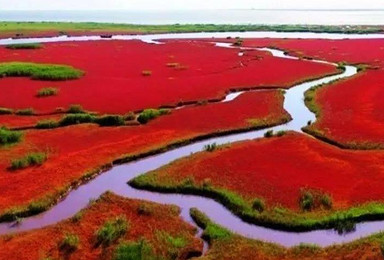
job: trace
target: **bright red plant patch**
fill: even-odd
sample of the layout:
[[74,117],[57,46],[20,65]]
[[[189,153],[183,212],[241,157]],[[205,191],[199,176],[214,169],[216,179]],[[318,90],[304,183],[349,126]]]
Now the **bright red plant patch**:
[[[153,253],[163,259],[170,259],[169,254],[170,246],[166,239],[160,234],[165,234],[177,238],[181,238],[186,242],[185,246],[175,249],[181,259],[185,259],[189,252],[199,252],[202,248],[202,243],[194,235],[196,230],[191,226],[183,221],[179,216],[179,209],[173,206],[169,206],[136,200],[127,199],[108,193],[103,195],[99,200],[73,218],[48,227],[11,236],[0,236],[0,258],[5,260],[12,259],[27,260],[48,259],[113,259],[116,246],[122,241],[138,242],[143,238],[150,245]],[[106,248],[95,245],[95,232],[107,221],[114,220],[116,217],[125,218],[128,224],[127,230],[118,241],[114,241],[111,245]],[[68,233],[77,236],[79,240],[77,249],[70,252],[60,249],[60,244]],[[145,214],[140,214],[140,209],[145,209]]]
[[[188,107],[178,110],[174,110],[171,114],[162,116],[144,125],[136,126],[112,127],[99,127],[95,125],[80,125],[47,130],[26,130],[22,143],[10,147],[0,148],[0,187],[1,191],[0,204],[0,212],[18,205],[26,205],[32,200],[36,200],[48,194],[54,194],[58,191],[79,180],[83,175],[111,162],[124,155],[135,155],[180,141],[189,139],[204,135],[216,134],[222,131],[244,130],[269,124],[279,124],[289,119],[289,115],[283,110],[283,96],[281,92],[276,90],[244,93],[231,102],[219,103]],[[42,166],[29,168],[14,172],[7,170],[11,160],[36,150],[48,152],[48,159]]]
[[372,69],[367,69],[356,76],[316,90],[314,101],[319,110],[319,117],[316,123],[309,128],[313,131],[317,131],[317,135],[324,137],[345,147],[367,149],[384,147],[384,106],[382,101],[384,97],[384,39],[353,39],[335,40],[313,39],[246,39],[242,42],[244,46],[262,47],[268,46],[283,49],[295,55],[336,62],[344,62],[352,64],[363,64],[367,65]]
[[357,151],[343,150],[305,135],[291,132],[282,137],[264,138],[256,140],[236,143],[211,152],[202,152],[174,162],[150,173],[152,181],[160,186],[165,185],[171,186],[181,184],[187,179],[193,180],[196,186],[200,186],[207,182],[213,187],[226,189],[242,196],[246,199],[265,198],[268,207],[281,205],[293,209],[299,210],[299,200],[301,189],[307,188],[327,193],[333,198],[334,208],[342,209],[373,201],[384,201],[384,192],[382,188],[382,181],[384,174],[381,166],[384,159],[384,151]]
[[[53,63],[70,65],[85,71],[86,75],[80,79],[66,82],[48,82],[36,81],[25,78],[5,78],[0,80],[0,87],[2,91],[0,98],[0,106],[18,109],[32,107],[38,112],[53,112],[58,107],[66,108],[72,104],[80,104],[87,110],[104,113],[125,113],[152,107],[155,108],[166,105],[175,105],[181,102],[186,102],[213,99],[222,99],[231,89],[246,88],[273,87],[288,88],[296,83],[313,78],[317,78],[329,74],[337,73],[336,68],[329,65],[272,57],[269,53],[260,51],[250,51],[242,56],[238,55],[239,50],[217,47],[213,43],[190,41],[178,41],[174,40],[163,44],[150,44],[137,41],[110,41],[55,43],[44,44],[44,48],[36,50],[10,50],[0,47],[0,54],[3,62],[12,61],[26,61],[38,63]],[[58,95],[44,99],[36,97],[38,89],[54,86],[60,90]],[[143,71],[150,72],[150,76],[143,76]]]

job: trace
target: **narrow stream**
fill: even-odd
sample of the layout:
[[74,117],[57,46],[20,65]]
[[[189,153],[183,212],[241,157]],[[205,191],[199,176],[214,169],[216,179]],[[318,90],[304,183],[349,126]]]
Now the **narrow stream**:
[[[87,183],[73,190],[59,203],[47,211],[38,215],[26,218],[18,225],[11,223],[0,223],[0,234],[5,234],[35,229],[54,224],[62,220],[69,218],[88,205],[89,201],[98,197],[105,192],[109,190],[119,195],[130,198],[139,199],[165,204],[174,204],[181,208],[181,217],[196,227],[189,214],[190,208],[195,207],[203,212],[216,223],[234,232],[250,238],[262,240],[280,244],[286,246],[293,246],[302,243],[312,243],[322,246],[326,246],[336,243],[343,243],[384,230],[384,221],[371,221],[357,224],[355,232],[339,235],[335,230],[319,230],[299,233],[281,231],[245,223],[219,203],[211,199],[198,196],[174,194],[165,194],[134,189],[126,184],[130,180],[149,171],[154,170],[175,160],[203,150],[204,145],[213,143],[222,144],[262,137],[267,130],[291,130],[301,132],[301,127],[305,126],[309,120],[316,121],[315,115],[307,109],[303,101],[304,92],[314,86],[325,84],[338,79],[349,77],[357,73],[357,68],[352,66],[346,66],[346,70],[340,74],[319,79],[296,85],[285,92],[284,108],[291,114],[293,120],[286,124],[266,129],[212,138],[191,144],[126,164],[115,166]],[[297,57],[287,56],[282,51],[265,48],[257,50],[269,51],[276,57],[295,59]],[[167,37],[146,35],[134,37],[150,42],[155,43],[154,39]],[[242,94],[243,91],[229,94],[222,102],[229,102]],[[11,40],[0,40],[0,45],[5,44],[19,42],[19,40]],[[232,47],[227,44],[218,43],[218,47]],[[27,39],[27,42],[37,41],[44,42],[40,39]],[[319,62],[337,65],[322,61],[311,60],[311,62]],[[283,37],[279,32],[275,37]],[[191,38],[195,38],[195,34],[189,34]],[[56,37],[55,41],[60,41],[61,37]],[[250,48],[243,48],[243,52]],[[211,33],[205,36],[210,37]],[[228,33],[234,35],[236,33]]]

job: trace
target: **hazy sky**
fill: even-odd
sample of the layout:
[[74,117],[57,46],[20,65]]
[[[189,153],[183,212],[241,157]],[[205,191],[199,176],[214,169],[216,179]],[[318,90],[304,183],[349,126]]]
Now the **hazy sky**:
[[306,8],[315,9],[319,8],[324,9],[375,9],[384,8],[384,0],[294,0],[242,0],[0,0],[0,10],[89,10],[116,9],[120,10],[124,9],[129,10],[148,9],[152,10],[177,9],[213,9],[218,8],[222,9],[239,8]]

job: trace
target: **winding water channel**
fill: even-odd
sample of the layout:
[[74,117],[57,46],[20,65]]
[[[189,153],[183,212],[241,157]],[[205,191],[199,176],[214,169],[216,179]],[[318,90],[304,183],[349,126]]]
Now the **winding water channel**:
[[[338,79],[349,77],[357,73],[357,68],[353,66],[346,66],[346,70],[340,74],[319,79],[296,85],[285,92],[284,107],[294,119],[286,124],[266,129],[212,138],[187,145],[156,155],[121,165],[117,165],[85,184],[73,190],[59,203],[47,211],[38,215],[26,218],[18,225],[7,223],[0,223],[0,234],[4,234],[29,230],[39,228],[56,223],[72,216],[82,209],[86,207],[91,199],[95,199],[108,190],[125,197],[150,201],[165,204],[173,204],[181,207],[181,218],[196,226],[189,214],[190,208],[195,207],[204,213],[215,222],[234,232],[250,238],[262,240],[280,244],[286,246],[293,246],[302,243],[311,243],[323,246],[351,241],[361,237],[366,236],[384,229],[384,221],[373,221],[356,224],[356,231],[342,235],[333,230],[320,230],[296,233],[276,230],[255,225],[244,222],[219,203],[211,199],[193,195],[165,194],[134,189],[127,184],[128,181],[149,171],[154,170],[175,160],[202,150],[205,145],[213,143],[222,144],[262,137],[267,130],[291,130],[301,132],[301,127],[305,126],[309,120],[316,121],[315,115],[307,109],[303,101],[305,91],[314,86],[325,84]],[[282,33],[264,32],[260,33],[216,33],[151,35],[139,36],[116,36],[112,38],[123,40],[139,39],[152,43],[156,43],[155,39],[223,37],[227,36],[256,37],[327,38],[339,39],[344,38],[384,38],[384,35],[364,35],[355,35],[296,33],[292,34]],[[102,40],[96,36],[85,36],[83,37],[60,37],[29,39],[6,39],[0,40],[0,45],[25,42],[46,42],[78,40]],[[275,56],[282,58],[298,59],[296,57],[288,56],[281,51],[265,48],[258,48],[258,50],[269,51]],[[243,92],[230,93],[222,102],[230,102]],[[227,44],[217,43],[217,47],[232,47]],[[319,62],[326,63],[336,66],[336,64],[323,61],[311,60],[311,62]]]

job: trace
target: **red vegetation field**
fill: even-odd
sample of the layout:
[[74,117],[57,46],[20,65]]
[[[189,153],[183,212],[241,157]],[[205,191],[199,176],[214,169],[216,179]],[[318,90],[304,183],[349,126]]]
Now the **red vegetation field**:
[[341,40],[319,39],[283,39],[264,38],[260,39],[243,39],[243,46],[248,47],[273,47],[289,51],[291,54],[304,57],[310,57],[323,60],[337,62],[346,62],[352,64],[360,64],[381,65],[383,64],[384,52],[384,39],[345,39]]
[[344,146],[352,148],[384,148],[384,106],[383,102],[384,94],[384,39],[327,40],[313,39],[244,39],[244,46],[253,46],[255,47],[270,46],[286,50],[296,55],[336,62],[345,62],[353,64],[365,64],[371,67],[371,69],[367,69],[351,79],[345,80],[317,90],[314,101],[319,108],[320,116],[315,124],[310,128],[323,136]]
[[237,235],[233,235],[229,238],[223,239],[214,239],[213,243],[208,252],[204,256],[199,259],[204,260],[211,260],[213,259],[228,260],[238,259],[247,260],[261,259],[266,260],[327,260],[331,259],[334,260],[349,259],[347,260],[363,259],[378,260],[382,259],[382,255],[380,247],[383,237],[382,233],[372,237],[364,238],[360,240],[345,244],[337,245],[324,248],[316,248],[310,245],[303,245],[291,248],[285,248],[277,245],[255,240],[245,238]]
[[[189,252],[198,252],[202,250],[202,243],[194,235],[196,231],[193,227],[183,221],[179,216],[179,212],[177,207],[161,205],[142,201],[122,198],[112,194],[108,193],[84,211],[77,220],[70,219],[48,227],[15,235],[0,237],[0,246],[1,250],[0,259],[8,260],[12,259],[25,260],[48,259],[70,259],[113,259],[116,246],[120,241],[138,242],[144,238],[151,247],[154,254],[170,260],[169,254],[174,251],[179,258],[184,260]],[[106,221],[114,219],[121,216],[125,217],[129,225],[127,232],[118,240],[107,247],[99,246],[95,246],[95,233]],[[78,249],[73,252],[66,252],[59,247],[66,234],[73,234],[79,236],[79,242]],[[166,239],[167,236],[184,240],[186,244],[180,248],[172,247]],[[140,214],[139,208],[146,208],[146,214]]]
[[[2,94],[0,98],[0,107],[6,107],[20,109],[32,107],[38,112],[53,112],[58,107],[66,108],[72,104],[80,104],[87,110],[104,113],[125,113],[152,107],[158,107],[166,105],[174,105],[181,102],[215,99],[221,99],[229,90],[241,88],[278,87],[287,88],[300,81],[318,77],[337,72],[335,68],[328,65],[311,63],[306,61],[290,60],[272,57],[268,52],[250,51],[242,56],[238,56],[238,50],[219,47],[215,47],[212,43],[192,41],[179,41],[175,40],[159,45],[145,43],[138,41],[105,41],[56,43],[44,44],[44,48],[35,50],[11,50],[4,48],[0,48],[1,62],[14,61],[25,61],[43,63],[68,64],[85,71],[86,75],[80,79],[63,82],[48,82],[36,81],[25,78],[4,78],[0,80],[0,87]],[[60,90],[58,95],[46,98],[40,98],[36,97],[37,90],[44,87],[56,87]],[[151,71],[152,76],[143,76],[142,71]]]
[[60,119],[63,115],[60,115],[56,115],[33,116],[28,116],[8,115],[0,115],[0,126],[4,126],[11,129],[13,128],[30,127],[34,127],[39,121],[48,120],[56,120]]
[[[82,125],[58,128],[51,130],[26,130],[22,143],[0,149],[0,213],[11,207],[28,204],[32,200],[37,200],[49,194],[54,194],[76,181],[82,176],[124,155],[134,155],[165,146],[169,144],[203,135],[214,134],[223,131],[231,131],[237,129],[247,129],[263,126],[267,124],[278,124],[288,120],[289,116],[282,108],[283,99],[282,92],[274,90],[244,93],[234,100],[230,102],[209,104],[200,106],[194,106],[172,111],[171,115],[165,115],[145,125],[118,127],[99,127],[95,125]],[[48,161],[39,167],[34,167],[14,172],[7,170],[12,159],[21,157],[31,151],[47,151],[49,156]]]
[[234,192],[249,200],[258,197],[265,198],[268,206],[281,205],[293,209],[299,209],[298,202],[301,188],[308,188],[321,191],[330,194],[333,198],[335,208],[345,208],[367,202],[376,201],[384,201],[384,192],[382,188],[384,153],[380,151],[357,151],[343,150],[305,135],[291,132],[282,137],[257,139],[259,140],[236,143],[228,147],[211,152],[203,152],[175,162],[151,173],[152,177],[156,179],[156,183],[182,183],[187,178],[193,178],[197,186],[209,179],[213,187],[224,188]]
[[352,148],[384,148],[384,87],[384,70],[367,70],[352,79],[346,80],[317,90],[314,101],[320,108],[320,116],[316,122],[308,129],[317,131],[319,135],[324,136],[344,146]]

